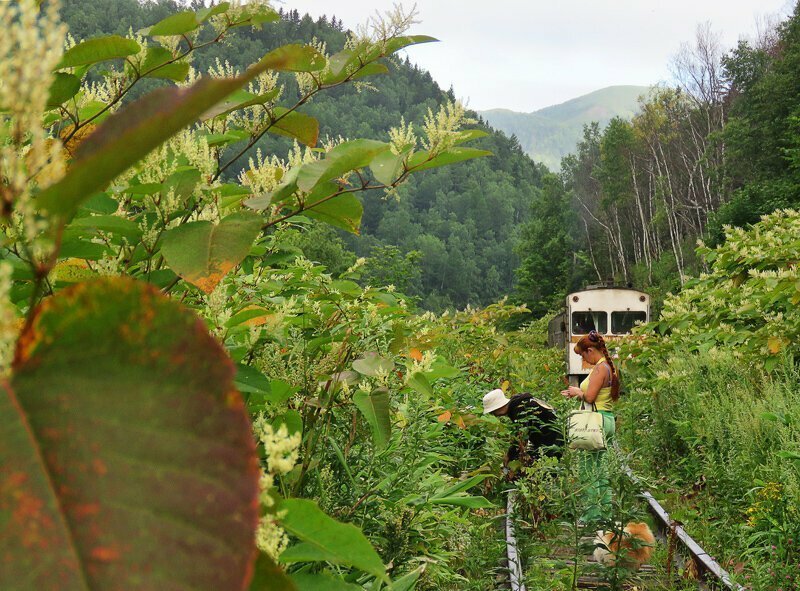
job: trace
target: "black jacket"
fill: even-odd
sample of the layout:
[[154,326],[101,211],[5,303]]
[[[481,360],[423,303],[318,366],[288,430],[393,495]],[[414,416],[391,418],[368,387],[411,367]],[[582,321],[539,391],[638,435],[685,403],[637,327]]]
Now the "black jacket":
[[558,456],[563,445],[563,435],[554,409],[545,403],[534,398],[528,393],[522,393],[512,397],[509,403],[508,418],[520,427],[520,439],[509,448],[508,457],[509,461],[520,459],[523,449],[530,456],[534,457],[538,455]]

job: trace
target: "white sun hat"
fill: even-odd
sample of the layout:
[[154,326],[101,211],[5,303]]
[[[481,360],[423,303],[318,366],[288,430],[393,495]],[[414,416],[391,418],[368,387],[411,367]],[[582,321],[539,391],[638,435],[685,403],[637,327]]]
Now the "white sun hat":
[[487,414],[506,406],[510,401],[501,389],[494,389],[486,394],[483,398],[483,406],[484,410],[483,414]]

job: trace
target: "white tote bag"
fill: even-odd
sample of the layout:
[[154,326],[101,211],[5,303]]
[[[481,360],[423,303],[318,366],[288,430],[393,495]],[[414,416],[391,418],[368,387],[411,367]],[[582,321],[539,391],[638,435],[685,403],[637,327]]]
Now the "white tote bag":
[[568,438],[570,449],[592,451],[606,450],[606,440],[603,425],[603,415],[596,410],[596,405],[592,404],[592,410],[585,410],[583,409],[571,412],[568,419]]

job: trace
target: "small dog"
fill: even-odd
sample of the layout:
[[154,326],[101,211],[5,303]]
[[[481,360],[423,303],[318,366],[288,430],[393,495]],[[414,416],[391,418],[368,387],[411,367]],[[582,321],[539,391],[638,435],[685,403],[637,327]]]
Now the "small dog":
[[595,541],[596,548],[593,554],[598,563],[608,566],[615,566],[618,560],[620,566],[632,570],[638,571],[643,563],[647,562],[651,557],[656,540],[652,532],[646,523],[638,522],[630,522],[624,527],[621,541],[613,532],[604,532],[598,531]]

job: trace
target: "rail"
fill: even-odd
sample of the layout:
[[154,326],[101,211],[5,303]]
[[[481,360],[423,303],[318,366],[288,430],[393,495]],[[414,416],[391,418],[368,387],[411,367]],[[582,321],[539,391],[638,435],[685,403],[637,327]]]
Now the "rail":
[[[687,549],[699,571],[701,577],[713,576],[716,582],[733,591],[743,591],[745,588],[731,581],[729,573],[718,563],[686,532],[684,528],[671,519],[668,513],[648,491],[643,491],[642,496],[648,504],[649,511],[659,523],[659,527],[664,533],[673,535]],[[639,484],[639,480],[628,466],[624,465],[625,472],[632,481]]]
[[[718,563],[686,532],[684,528],[671,519],[667,512],[649,492],[645,491],[641,495],[647,503],[649,511],[657,521],[659,529],[668,536],[672,536],[683,546],[690,556],[698,570],[700,580],[722,586],[726,589],[732,591],[744,591],[744,587],[732,581],[729,573]],[[506,509],[505,527],[509,580],[511,591],[526,591],[521,556],[518,547],[514,524],[516,489],[510,489],[508,493]],[[624,464],[624,469],[629,478],[635,483],[640,484],[639,480],[628,466]]]
[[516,490],[512,489],[508,491],[506,511],[505,528],[508,565],[510,586],[512,591],[526,591],[524,580],[520,555],[518,551],[514,525],[514,505],[516,494]]

